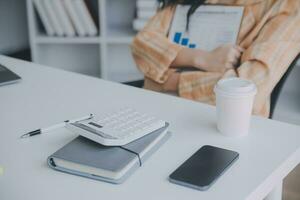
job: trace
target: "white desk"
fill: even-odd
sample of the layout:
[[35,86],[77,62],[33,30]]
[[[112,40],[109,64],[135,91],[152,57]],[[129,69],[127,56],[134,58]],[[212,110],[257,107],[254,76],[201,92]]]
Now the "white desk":
[[[32,200],[41,199],[114,199],[118,200],[123,199],[162,199],[166,200],[183,199],[227,200],[262,199],[300,162],[300,127],[260,118],[254,116],[250,136],[243,138],[231,138],[225,137],[218,133],[215,126],[215,108],[203,104],[122,85],[63,71],[0,56],[0,63],[6,66],[20,75],[24,79],[21,83],[0,87],[0,164],[4,169],[4,173],[0,178],[0,200],[28,199]],[[74,138],[75,135],[62,128],[47,135],[43,135],[25,139],[19,139],[20,135],[28,131],[62,121],[66,119],[78,117],[90,113],[99,113],[123,106],[128,106],[157,116],[170,122],[173,135],[146,163],[123,184],[119,185],[114,185],[58,172],[47,167],[46,158],[51,154]],[[170,173],[202,146],[208,144],[239,151],[240,155],[239,160],[207,191],[203,192],[169,183],[167,179]]]

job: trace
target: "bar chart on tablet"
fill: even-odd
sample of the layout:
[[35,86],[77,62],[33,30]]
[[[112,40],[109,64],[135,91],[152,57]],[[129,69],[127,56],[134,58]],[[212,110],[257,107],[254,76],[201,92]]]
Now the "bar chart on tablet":
[[174,36],[173,41],[175,43],[180,44],[184,46],[186,46],[190,48],[196,48],[196,44],[192,43],[190,43],[190,39],[187,37],[182,36],[185,34],[181,32],[176,32]]
[[244,8],[239,6],[202,6],[197,9],[190,18],[188,26],[187,25],[187,20],[186,16],[190,6],[181,5],[177,5],[176,10],[174,15],[169,33],[169,40],[177,44],[191,48],[195,48],[210,51],[224,44],[236,44],[237,39],[239,32],[241,22],[243,16]]

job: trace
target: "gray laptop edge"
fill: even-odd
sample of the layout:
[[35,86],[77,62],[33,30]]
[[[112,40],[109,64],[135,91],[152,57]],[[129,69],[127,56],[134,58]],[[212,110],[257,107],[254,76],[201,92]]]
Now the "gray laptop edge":
[[22,79],[21,78],[21,77],[16,74],[15,73],[11,71],[7,68],[0,64],[0,86],[8,84],[11,84],[16,82]]

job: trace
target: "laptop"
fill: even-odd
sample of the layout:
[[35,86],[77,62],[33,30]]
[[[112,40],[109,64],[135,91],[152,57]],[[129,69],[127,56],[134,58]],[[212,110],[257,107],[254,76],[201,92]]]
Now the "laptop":
[[14,83],[21,80],[21,77],[16,74],[15,73],[11,71],[7,68],[0,64],[0,86],[8,84]]

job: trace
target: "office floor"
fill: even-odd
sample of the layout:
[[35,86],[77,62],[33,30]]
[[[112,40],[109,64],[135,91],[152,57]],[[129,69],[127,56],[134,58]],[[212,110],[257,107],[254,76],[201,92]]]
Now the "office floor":
[[300,165],[299,165],[285,178],[284,182],[283,191],[283,200],[299,200],[300,198]]

